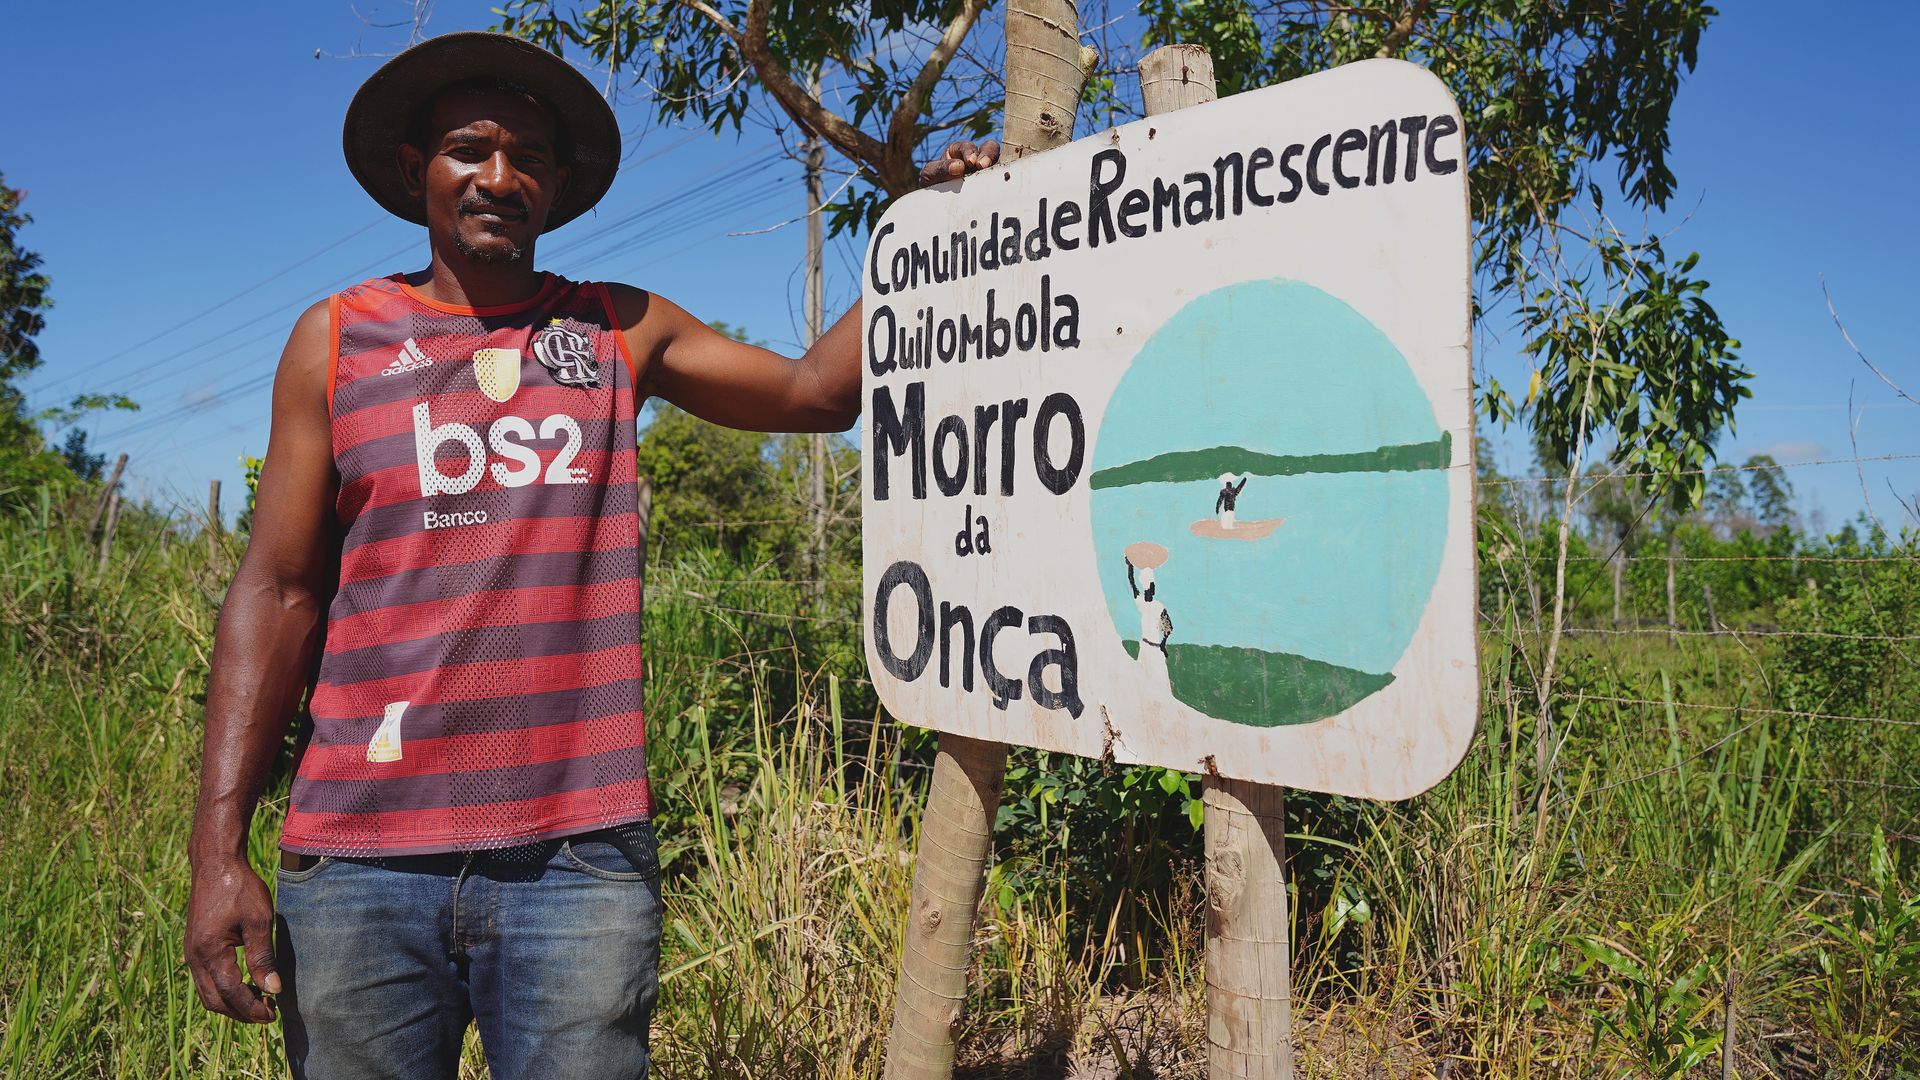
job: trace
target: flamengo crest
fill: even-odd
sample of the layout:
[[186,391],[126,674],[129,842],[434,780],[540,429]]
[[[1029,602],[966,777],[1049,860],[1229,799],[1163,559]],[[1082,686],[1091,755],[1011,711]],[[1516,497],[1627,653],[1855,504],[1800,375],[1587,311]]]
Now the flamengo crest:
[[557,322],[538,331],[532,338],[531,347],[535,356],[553,375],[556,381],[564,385],[583,387],[597,386],[599,382],[598,365],[588,337]]

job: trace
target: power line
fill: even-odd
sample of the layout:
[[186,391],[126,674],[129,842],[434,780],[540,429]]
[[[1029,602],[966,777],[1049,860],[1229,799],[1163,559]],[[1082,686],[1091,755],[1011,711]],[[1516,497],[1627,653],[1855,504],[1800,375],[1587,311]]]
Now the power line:
[[1751,638],[1801,638],[1896,643],[1920,642],[1920,635],[1892,635],[1856,634],[1833,631],[1801,630],[1753,630],[1731,629],[1695,630],[1664,627],[1625,628],[1577,627],[1564,627],[1564,633],[1618,636],[1685,636]]
[[72,373],[33,389],[36,393],[44,392],[132,353],[218,311],[354,239],[387,220],[384,215],[331,242],[319,249],[237,292],[223,300],[156,333]]
[[[151,378],[124,388],[122,393],[154,386],[253,343],[278,335],[281,331],[277,324],[266,332],[212,356],[202,358],[182,367],[164,368],[172,361],[197,352],[228,336],[272,318],[283,316],[291,309],[310,303],[334,290],[329,287],[307,293],[289,303],[284,303],[201,341],[149,362],[152,366],[163,369]],[[362,265],[336,279],[349,281],[374,266],[388,262],[415,247],[417,242],[410,242],[405,246]]]
[[1479,481],[1480,486],[1489,487],[1536,483],[1576,482],[1593,485],[1616,479],[1663,479],[1674,476],[1711,475],[1733,472],[1768,471],[1804,467],[1920,459],[1920,453],[1897,453],[1884,455],[1818,459],[1759,465],[1751,464],[1736,466],[1729,465],[1669,472],[1629,472],[1554,476],[1500,477]]
[[[92,372],[218,310],[299,268],[386,220],[384,215],[216,304],[140,342],[125,348],[86,368],[64,376],[34,391],[42,392]],[[207,347],[230,335],[336,291],[332,288],[323,288],[282,304],[194,344],[149,362],[157,368]],[[183,367],[164,371],[130,389],[151,387],[185,372],[204,366],[212,361],[264,338],[270,333],[228,348],[225,352],[201,359]],[[406,245],[359,266],[336,279],[352,283],[361,273],[397,258],[416,246],[416,239]],[[641,158],[633,164],[644,164],[698,138],[697,131]],[[758,151],[749,151],[694,178],[700,179],[744,162]],[[560,249],[562,254],[592,240],[613,226],[603,226]],[[777,154],[763,154],[750,165],[760,165]]]
[[[1784,554],[1709,556],[1669,555],[1661,553],[1633,556],[1623,555],[1618,557],[1630,562],[1655,564],[1667,561],[1679,563],[1718,563],[1779,562],[1821,564],[1880,564],[1895,565],[1912,559],[1912,555],[1896,554],[1874,557],[1854,557]],[[1496,561],[1557,562],[1560,557],[1554,553],[1529,554],[1495,555]],[[1592,562],[1607,563],[1613,561],[1613,555],[1566,555],[1567,562]]]
[[[629,224],[649,213],[671,210],[689,210],[664,223],[640,243],[652,244],[709,223],[729,213],[764,202],[781,191],[782,185],[774,180],[745,199],[710,197],[690,209],[675,203],[656,203],[626,218],[621,224]],[[136,420],[127,427],[106,436],[111,439],[122,439],[163,428],[171,422],[183,422],[187,417],[238,402],[251,393],[267,387],[276,373],[270,370],[230,387],[208,398],[186,404],[157,415]],[[643,265],[651,265],[705,242],[703,238],[691,244],[658,257]],[[212,440],[205,439],[185,445],[184,450]],[[591,238],[583,238],[569,248],[576,249]],[[218,356],[203,359],[192,366],[203,365]],[[711,189],[726,195],[725,189]]]
[[1739,704],[1725,705],[1668,701],[1593,694],[1580,692],[1572,695],[1573,700],[1636,705],[1663,708],[1732,712],[1744,715],[1846,721],[1904,726],[1920,726],[1920,720],[1840,714],[1815,711],[1769,708]]

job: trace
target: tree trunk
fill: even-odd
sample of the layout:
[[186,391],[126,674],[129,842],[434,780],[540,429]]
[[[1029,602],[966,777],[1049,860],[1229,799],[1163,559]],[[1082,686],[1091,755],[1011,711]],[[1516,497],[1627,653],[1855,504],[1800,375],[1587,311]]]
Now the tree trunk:
[[[805,298],[806,345],[809,350],[822,334],[824,327],[824,247],[822,220],[824,196],[823,174],[825,158],[824,144],[818,135],[809,135],[804,144],[805,177],[807,201],[807,260]],[[827,506],[826,501],[827,436],[821,432],[808,435],[809,508],[811,528],[809,565],[810,589],[817,604],[823,598],[826,561]],[[818,101],[820,91],[818,72],[810,79],[809,92]]]
[[954,1031],[963,1011],[974,922],[992,842],[992,827],[1000,797],[1008,746],[943,732],[940,741],[919,842],[906,938],[888,1050],[886,1075],[892,1080],[946,1080],[952,1073],[956,1049]]
[[[943,732],[922,826],[886,1068],[888,1080],[948,1080],[955,1057],[955,1025],[963,1011],[973,926],[991,846],[992,829],[1005,770],[1007,746]],[[1071,0],[1011,0],[1007,13],[1007,102],[1002,141],[1006,158],[1016,159],[1070,142],[1075,113],[1092,52],[1079,46],[1077,7]]]
[[1012,160],[1066,144],[1072,140],[1076,110],[1093,51],[1080,45],[1077,10],[1074,0],[1011,0],[1006,14],[1006,98],[1003,138],[1003,156]]

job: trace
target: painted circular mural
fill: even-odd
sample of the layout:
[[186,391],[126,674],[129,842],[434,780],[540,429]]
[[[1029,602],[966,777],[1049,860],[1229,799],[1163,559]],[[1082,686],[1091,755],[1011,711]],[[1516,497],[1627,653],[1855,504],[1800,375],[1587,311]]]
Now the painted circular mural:
[[1449,442],[1403,356],[1380,330],[1342,301],[1305,283],[1275,280],[1239,283],[1194,299],[1157,331],[1136,355],[1108,405],[1093,454],[1093,536],[1109,611],[1130,654],[1179,701],[1211,717],[1257,727],[1305,723],[1337,714],[1386,686],[1420,621],[1440,565],[1447,529]]

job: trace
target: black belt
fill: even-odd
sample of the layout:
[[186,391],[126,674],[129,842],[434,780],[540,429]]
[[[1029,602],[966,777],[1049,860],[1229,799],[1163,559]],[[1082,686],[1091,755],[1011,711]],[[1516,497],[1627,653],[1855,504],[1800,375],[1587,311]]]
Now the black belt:
[[[638,821],[558,838],[543,843],[555,845],[565,841],[594,840],[607,842],[617,848],[637,870],[643,871],[648,864],[642,860],[637,843],[640,832],[651,827],[649,821]],[[313,868],[324,856],[288,850],[283,848],[280,853],[280,869],[292,873],[298,873]],[[450,852],[433,855],[404,857],[424,861],[447,860],[454,870],[471,855],[487,855],[489,851],[502,849],[488,849],[470,853]]]

